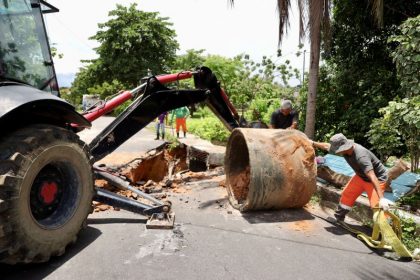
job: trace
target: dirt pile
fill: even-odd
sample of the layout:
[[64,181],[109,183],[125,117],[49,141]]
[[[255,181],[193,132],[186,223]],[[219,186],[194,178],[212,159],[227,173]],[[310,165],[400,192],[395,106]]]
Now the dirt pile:
[[249,190],[250,178],[250,166],[248,166],[241,172],[236,174],[230,175],[229,181],[230,183],[230,189],[232,192],[234,197],[238,202],[239,203],[243,203],[246,199],[248,195]]

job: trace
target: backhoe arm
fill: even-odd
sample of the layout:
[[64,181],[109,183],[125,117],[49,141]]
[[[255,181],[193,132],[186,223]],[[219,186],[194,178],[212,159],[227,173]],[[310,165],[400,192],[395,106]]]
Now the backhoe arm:
[[[93,158],[93,162],[97,162],[115,150],[126,141],[152,121],[163,112],[168,111],[184,106],[192,105],[196,103],[205,102],[215,114],[230,131],[239,126],[238,119],[238,115],[236,111],[221,88],[217,79],[208,67],[202,67],[194,72],[183,72],[176,74],[167,75],[148,78],[147,82],[131,92],[132,96],[137,96],[131,105],[122,113],[109,125],[89,144]],[[193,76],[196,89],[188,90],[170,89],[161,84],[189,78]],[[99,116],[98,110],[105,112],[111,110],[106,104],[101,108],[93,112],[89,112],[85,115],[87,119]],[[125,92],[125,101],[130,93]]]

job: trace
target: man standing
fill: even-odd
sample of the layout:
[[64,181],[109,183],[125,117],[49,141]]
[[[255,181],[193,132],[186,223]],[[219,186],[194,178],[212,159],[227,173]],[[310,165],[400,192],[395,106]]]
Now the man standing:
[[161,132],[162,140],[164,140],[165,134],[165,118],[167,114],[167,112],[164,112],[158,116],[156,124],[156,136],[155,140],[159,140],[159,131]]
[[190,113],[188,108],[186,107],[180,107],[182,108],[178,108],[172,111],[171,120],[171,124],[172,126],[174,115],[176,118],[176,128],[177,138],[179,138],[179,133],[180,127],[182,128],[184,135],[184,139],[186,136],[187,129],[186,124],[186,119],[189,115]]
[[342,133],[331,136],[330,143],[312,142],[313,146],[335,154],[342,155],[356,173],[347,184],[342,193],[339,205],[334,215],[337,221],[343,222],[346,215],[352,208],[357,198],[361,195],[364,190],[367,193],[371,207],[379,207],[385,210],[389,210],[389,205],[393,203],[383,196],[385,190],[387,178],[387,172],[384,166],[374,154],[370,151],[352,140],[348,140]]
[[281,106],[281,108],[272,113],[269,127],[271,128],[278,129],[297,129],[298,121],[298,112],[292,109],[292,102],[289,100],[283,100]]

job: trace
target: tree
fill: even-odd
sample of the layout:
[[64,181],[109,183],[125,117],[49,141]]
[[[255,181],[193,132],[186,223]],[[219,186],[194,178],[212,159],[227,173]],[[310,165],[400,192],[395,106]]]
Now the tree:
[[334,2],[333,18],[331,27],[332,33],[331,49],[323,53],[325,60],[326,72],[321,73],[317,104],[318,112],[316,126],[317,130],[321,130],[320,135],[329,135],[333,132],[339,131],[362,145],[370,146],[366,134],[369,130],[372,120],[380,116],[378,110],[397,97],[403,97],[397,77],[396,67],[390,55],[396,47],[395,43],[387,43],[389,37],[400,33],[398,26],[411,15],[415,15],[420,8],[420,3],[415,1],[395,0],[386,4],[383,11],[384,21],[381,28],[374,22],[370,9],[366,9],[366,0],[342,0]]
[[397,67],[398,77],[401,83],[401,88],[407,97],[413,97],[420,94],[420,22],[420,15],[415,18],[411,18],[404,22],[401,27],[401,34],[393,36],[388,41],[398,43],[398,47],[393,51],[392,56]]
[[[308,29],[311,44],[310,51],[310,58],[309,79],[308,83],[309,87],[307,98],[305,132],[308,137],[313,138],[315,131],[316,97],[319,71],[319,64],[321,41],[321,31],[323,28],[326,39],[328,38],[330,22],[329,20],[330,2],[329,0],[311,0],[307,1],[303,0],[298,0],[299,13],[300,39],[304,38]],[[291,0],[278,0],[279,32],[279,45],[280,45],[289,25],[289,13],[291,9]],[[235,0],[229,0],[233,4]]]
[[104,23],[98,24],[99,31],[89,39],[98,41],[100,45],[95,50],[99,57],[93,60],[83,61],[89,63],[77,74],[75,84],[77,94],[87,93],[89,87],[100,86],[106,82],[110,82],[115,79],[126,87],[135,87],[139,82],[142,77],[146,76],[149,68],[154,73],[168,72],[173,63],[178,47],[175,31],[171,29],[172,24],[168,22],[168,18],[160,17],[158,13],[154,12],[145,12],[137,10],[137,4],[131,4],[128,8],[121,5],[117,5],[115,10],[109,12],[110,19]]
[[[370,134],[374,137],[392,136],[398,139],[400,136],[409,150],[411,161],[411,171],[415,172],[419,169],[420,153],[420,145],[419,141],[420,137],[420,95],[409,98],[405,98],[400,101],[392,101],[385,107],[380,110],[380,113],[384,116],[373,123],[378,123],[383,127],[395,128],[391,131],[377,130],[373,125]],[[390,132],[394,132],[393,136]]]

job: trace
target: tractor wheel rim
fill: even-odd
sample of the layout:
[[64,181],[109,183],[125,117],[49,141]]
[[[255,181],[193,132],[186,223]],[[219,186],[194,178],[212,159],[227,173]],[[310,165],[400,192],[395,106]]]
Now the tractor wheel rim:
[[48,229],[58,228],[68,222],[73,215],[77,207],[77,200],[80,195],[79,178],[75,169],[70,163],[64,162],[51,162],[44,166],[39,172],[35,178],[31,187],[30,196],[30,208],[32,216],[37,223],[42,227]]

